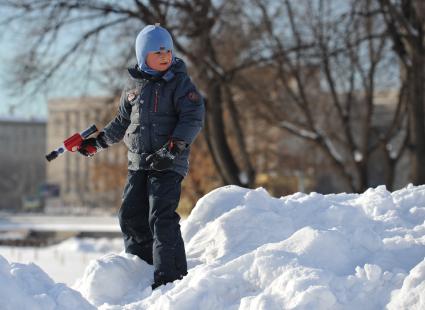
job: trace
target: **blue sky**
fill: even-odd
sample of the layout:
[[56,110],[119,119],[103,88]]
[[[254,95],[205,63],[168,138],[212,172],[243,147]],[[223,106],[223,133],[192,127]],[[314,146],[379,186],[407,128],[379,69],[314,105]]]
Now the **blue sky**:
[[[2,32],[0,35],[0,116],[4,116],[9,114],[11,105],[18,104],[23,99],[18,96],[12,94],[10,89],[14,86],[7,82],[9,77],[9,73],[13,65],[13,60],[14,52],[20,48],[21,35],[15,27],[11,26],[12,28]],[[43,106],[41,98],[37,98],[33,114],[45,115],[45,111],[43,111]],[[24,111],[15,111],[21,115],[25,114]]]
[[[30,96],[23,90],[16,91],[16,84],[10,83],[11,76],[10,72],[13,71],[15,53],[25,50],[26,44],[24,34],[25,29],[21,30],[19,26],[13,25],[8,25],[4,31],[0,33],[0,116],[11,116],[11,107],[15,106],[14,111],[15,116],[27,118],[32,117],[47,117],[47,102],[49,98],[56,97],[66,97],[70,96],[77,97],[83,95],[99,95],[106,94],[108,90],[102,89],[94,83],[86,83],[86,81],[81,79],[82,72],[86,71],[85,62],[88,59],[81,55],[72,63],[72,67],[60,70],[59,75],[54,77],[53,82],[62,81],[66,81],[59,87],[52,87],[56,90],[47,93],[41,90]],[[63,50],[72,37],[72,33],[67,32],[67,36],[55,43],[56,51]],[[105,65],[95,61],[95,66]],[[74,34],[79,35],[78,28]]]
[[[78,86],[85,89],[84,85],[75,85],[69,89],[65,89],[61,92],[52,92],[47,93],[40,91],[35,94],[30,96],[26,95],[22,95],[23,92],[14,93],[13,91],[17,86],[8,82],[10,78],[9,73],[13,68],[14,56],[14,51],[23,49],[21,37],[15,36],[13,40],[11,34],[0,36],[0,116],[10,116],[12,106],[15,106],[14,111],[14,116],[25,117],[47,117],[47,100],[52,97],[78,96],[84,92]],[[91,88],[87,93],[95,95],[102,92]],[[79,64],[75,64],[74,71]],[[16,41],[16,37],[20,38]]]

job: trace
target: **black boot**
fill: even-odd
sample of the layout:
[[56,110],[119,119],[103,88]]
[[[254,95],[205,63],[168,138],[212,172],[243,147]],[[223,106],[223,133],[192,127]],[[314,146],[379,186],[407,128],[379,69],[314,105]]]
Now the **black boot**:
[[151,286],[152,290],[154,290],[160,286],[166,284],[164,283],[154,282]]
[[151,286],[152,290],[154,290],[160,286],[162,285],[166,285],[167,283],[171,283],[177,280],[179,280],[183,279],[184,276],[188,274],[186,273],[183,275],[179,275],[177,278],[173,279],[159,278],[155,279],[154,283]]

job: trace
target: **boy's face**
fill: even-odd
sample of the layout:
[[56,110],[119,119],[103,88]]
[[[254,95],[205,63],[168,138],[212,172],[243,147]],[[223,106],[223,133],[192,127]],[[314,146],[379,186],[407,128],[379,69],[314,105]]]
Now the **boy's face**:
[[149,52],[146,59],[146,64],[152,69],[158,71],[165,71],[170,67],[172,59],[172,54],[171,50],[166,50],[161,48],[161,50],[159,51],[153,52]]

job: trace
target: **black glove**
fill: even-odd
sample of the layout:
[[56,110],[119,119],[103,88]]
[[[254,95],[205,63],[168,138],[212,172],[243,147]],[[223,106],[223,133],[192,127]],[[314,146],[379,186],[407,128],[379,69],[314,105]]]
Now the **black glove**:
[[154,153],[150,155],[145,159],[150,169],[153,169],[159,171],[165,170],[171,168],[175,160],[182,152],[187,146],[185,142],[181,140],[178,140],[171,138],[167,143]]
[[78,152],[84,156],[89,157],[93,156],[96,153],[102,149],[107,148],[108,146],[104,139],[104,132],[100,132],[98,136],[94,138],[88,138],[83,140],[79,147]]

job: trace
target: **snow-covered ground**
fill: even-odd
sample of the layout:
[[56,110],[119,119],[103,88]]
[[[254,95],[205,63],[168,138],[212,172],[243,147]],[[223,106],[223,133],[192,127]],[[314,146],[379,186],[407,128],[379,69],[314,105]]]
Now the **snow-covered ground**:
[[44,248],[30,247],[20,247],[0,246],[0,255],[9,261],[16,262],[24,264],[33,263],[40,267],[56,282],[61,282],[66,284],[71,287],[78,278],[82,276],[86,267],[90,261],[100,257],[104,254],[111,252],[120,253],[124,244],[121,239],[81,239],[71,238],[57,245]]
[[14,215],[0,213],[0,232],[15,230],[24,230],[29,229],[39,231],[75,231],[79,232],[83,231],[88,232],[119,232],[120,230],[117,217],[105,216],[52,216],[28,214]]
[[[93,240],[71,240],[45,251],[62,253],[73,248],[76,253],[89,253],[100,256],[90,261],[81,276],[72,287],[55,283],[60,267],[50,273],[53,281],[37,265],[12,263],[0,257],[0,297],[2,309],[91,309],[90,304],[100,309],[317,309],[425,309],[425,186],[407,188],[391,193],[383,187],[369,190],[362,194],[307,195],[300,193],[280,198],[273,198],[263,189],[250,190],[232,186],[228,186],[213,191],[201,199],[182,227],[190,273],[183,279],[151,291],[153,268],[134,256],[120,252],[120,241],[104,242],[98,247]],[[84,260],[72,259],[73,263],[61,269],[74,269],[73,264],[85,266]]]

